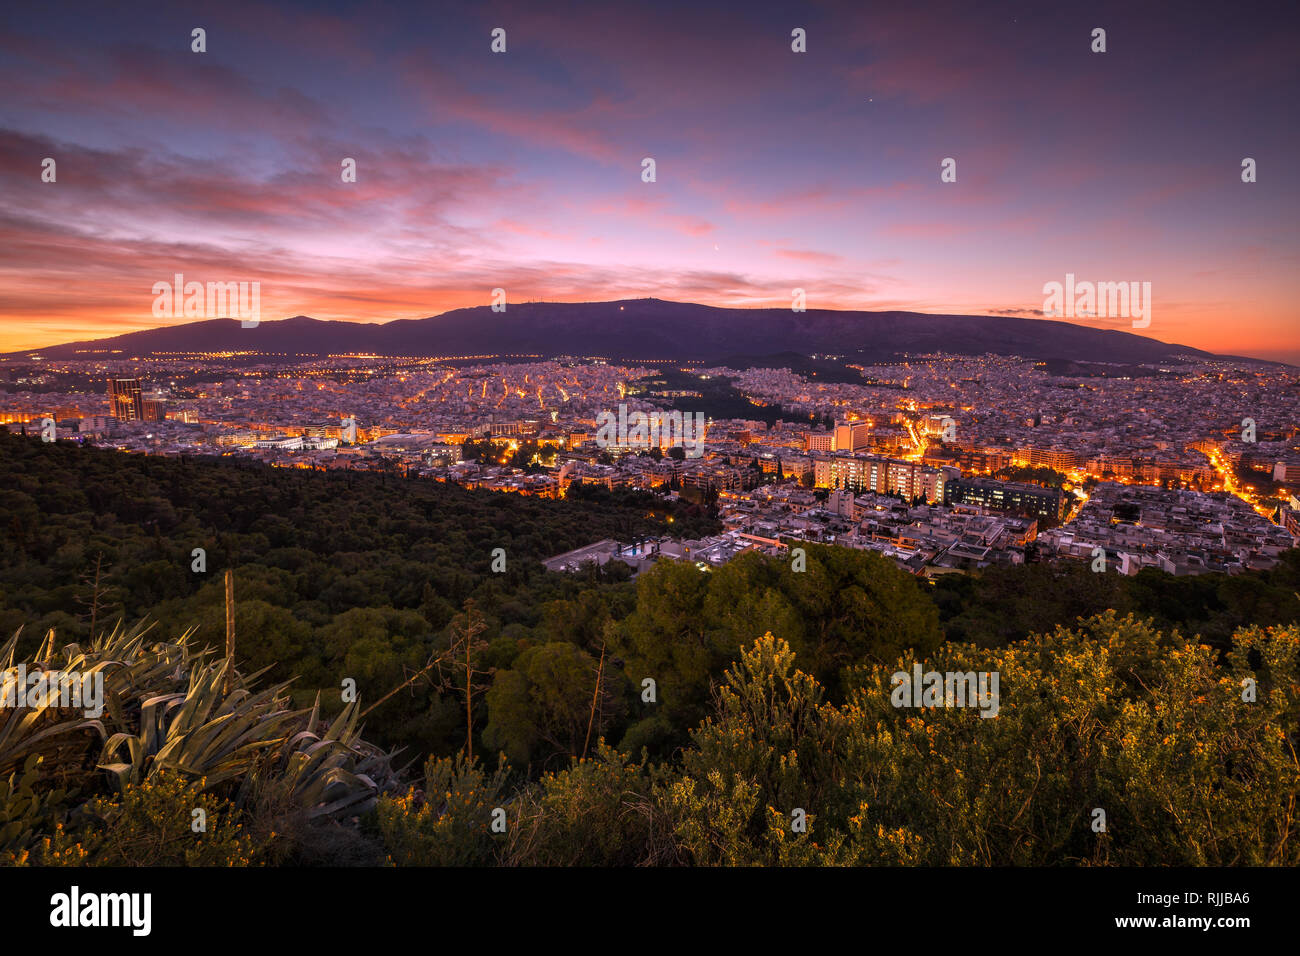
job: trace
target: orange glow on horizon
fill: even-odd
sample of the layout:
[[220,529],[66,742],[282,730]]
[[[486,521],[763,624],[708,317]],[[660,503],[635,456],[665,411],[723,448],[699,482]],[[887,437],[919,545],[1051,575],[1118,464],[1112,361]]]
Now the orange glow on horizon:
[[[1181,318],[1176,314],[1167,314],[1149,329],[1127,329],[1122,326],[1091,325],[1083,320],[1072,323],[1083,327],[1112,328],[1170,343],[1217,353],[1300,363],[1300,351],[1294,333],[1294,318],[1282,307],[1275,313],[1262,313],[1256,309],[1247,316],[1226,317],[1197,315]],[[129,333],[204,321],[200,319],[161,320],[134,308],[88,318],[83,310],[26,316],[11,316],[0,324],[0,353],[28,351],[75,342],[100,340]],[[490,304],[482,290],[462,290],[444,293],[433,299],[410,290],[398,290],[387,296],[374,292],[358,297],[374,302],[376,307],[369,316],[358,315],[354,299],[318,298],[275,309],[262,308],[262,322],[273,322],[301,314],[322,320],[382,325],[394,320],[426,318],[457,309]],[[599,290],[585,296],[550,293],[520,294],[519,301],[607,301],[634,297],[624,290]],[[780,302],[690,299],[675,299],[726,308],[782,308]],[[886,311],[893,305],[847,304],[820,306],[832,310]],[[910,309],[938,314],[988,314],[975,309],[955,313],[952,306],[934,310]],[[674,298],[665,292],[660,298]]]

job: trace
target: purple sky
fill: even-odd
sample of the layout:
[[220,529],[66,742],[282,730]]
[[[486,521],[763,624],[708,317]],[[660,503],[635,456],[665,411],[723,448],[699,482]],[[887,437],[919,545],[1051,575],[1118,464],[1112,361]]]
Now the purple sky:
[[[825,4],[263,4],[36,4],[0,14],[0,349],[24,348],[154,326],[152,285],[180,272],[197,281],[260,281],[263,319],[299,314],[378,322],[488,303],[491,288],[505,287],[510,301],[653,296],[723,305],[789,307],[793,287],[806,289],[808,307],[1037,315],[1045,284],[1073,272],[1080,280],[1152,282],[1153,321],[1141,334],[1213,350],[1300,361],[1298,282],[1297,4],[1234,3],[1209,6],[1087,3]],[[342,158],[357,159],[358,182],[340,182]],[[192,28],[207,29],[207,53],[190,52]],[[1258,183],[1241,182],[1242,158],[1258,161]],[[1106,28],[1107,53],[1090,52],[1092,28]],[[507,30],[507,53],[491,53],[491,29]],[[944,157],[957,159],[957,182],[939,182]],[[806,29],[808,53],[791,52],[792,28]],[[57,183],[41,182],[43,158],[57,160]],[[642,158],[656,159],[657,182],[641,182]],[[1124,318],[1094,322],[1129,329]]]

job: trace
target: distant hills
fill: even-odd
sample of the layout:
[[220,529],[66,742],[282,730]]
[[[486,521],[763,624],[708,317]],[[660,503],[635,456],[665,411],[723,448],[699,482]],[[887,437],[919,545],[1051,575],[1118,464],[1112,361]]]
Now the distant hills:
[[596,303],[533,302],[509,305],[504,313],[493,312],[488,306],[460,309],[427,318],[375,324],[319,320],[304,316],[260,322],[255,328],[243,328],[237,319],[207,320],[11,354],[11,359],[36,354],[51,358],[87,357],[88,350],[113,350],[130,357],[170,352],[248,351],[321,354],[355,352],[399,356],[448,356],[522,354],[596,356],[621,360],[670,360],[712,362],[746,356],[834,354],[846,361],[881,361],[902,353],[1012,354],[1031,359],[1121,363],[1168,362],[1178,355],[1210,356],[1214,354],[1121,331],[1044,319],[900,312],[767,309],[732,309],[646,298]]

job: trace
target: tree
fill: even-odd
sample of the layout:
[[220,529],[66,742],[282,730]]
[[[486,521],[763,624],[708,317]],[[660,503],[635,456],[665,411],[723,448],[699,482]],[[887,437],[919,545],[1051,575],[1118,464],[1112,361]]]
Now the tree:
[[565,642],[550,642],[526,649],[508,670],[499,672],[487,694],[489,721],[483,735],[485,743],[504,751],[513,763],[524,765],[580,755],[591,719],[592,693],[597,674],[597,662],[582,649]]
[[103,552],[96,554],[95,569],[83,575],[82,582],[88,589],[86,596],[78,598],[78,602],[84,609],[83,619],[88,621],[89,635],[92,640],[96,635],[100,617],[109,610],[112,603],[113,590],[106,582],[109,570],[103,566]]
[[[1300,684],[1295,681],[1300,628],[1248,629],[1237,633],[1238,647],[1221,666],[1212,648],[1155,630],[1146,622],[1108,612],[998,651],[950,643],[921,663],[924,671],[998,674],[999,714],[989,721],[959,707],[903,708],[892,706],[893,671],[910,672],[911,657],[863,675],[845,745],[870,772],[849,771],[854,783],[848,803],[864,807],[856,832],[867,861],[908,860],[935,865],[1041,865],[1064,862],[1125,865],[1281,865],[1297,856],[1285,794],[1298,792],[1300,777],[1289,735],[1300,705]],[[1241,700],[1246,677],[1270,689],[1252,705]],[[1096,808],[1106,811],[1106,831],[1093,830]]]
[[616,654],[625,660],[624,671],[635,694],[640,694],[645,678],[655,681],[656,699],[652,704],[635,697],[632,706],[633,724],[620,746],[637,754],[644,745],[658,749],[684,740],[688,728],[704,714],[708,696],[710,674],[720,672],[739,650],[731,644],[729,636],[707,626],[703,607],[708,590],[707,576],[689,563],[662,561],[636,579],[637,600],[635,609],[618,627],[612,638]]
[[473,699],[475,690],[485,686],[476,680],[477,675],[488,676],[488,672],[480,670],[475,664],[475,657],[488,647],[488,643],[479,638],[487,627],[477,613],[474,602],[470,600],[465,603],[463,616],[458,618],[451,627],[452,639],[449,655],[453,676],[458,668],[462,675],[453,686],[463,691],[466,714],[466,742],[465,757],[467,761],[473,761]]
[[593,758],[573,761],[565,770],[544,775],[536,786],[522,790],[517,803],[518,822],[510,828],[507,866],[620,866],[672,864],[681,860],[661,809],[655,803],[651,773],[645,762],[636,763],[599,740]]
[[[843,746],[838,729],[841,719],[835,708],[822,704],[822,689],[813,678],[795,668],[795,656],[788,643],[767,633],[743,651],[738,662],[727,671],[716,698],[716,714],[691,733],[692,744],[683,755],[681,777],[669,786],[664,797],[678,837],[696,865],[780,865],[806,861],[818,842],[840,842],[822,820],[842,781]],[[815,833],[791,834],[790,819],[796,809],[812,815]]]
[[[857,669],[847,705],[824,705],[817,682],[798,670],[789,645],[768,635],[747,650],[720,687],[714,716],[694,731],[678,779],[668,782],[662,796],[679,840],[696,863],[887,865],[1295,865],[1300,859],[1291,804],[1300,784],[1292,737],[1300,707],[1300,628],[1244,629],[1235,634],[1236,649],[1220,664],[1213,649],[1155,630],[1147,622],[1109,612],[998,651],[951,643],[922,658],[913,655]],[[977,696],[909,702],[898,677],[912,674],[915,664],[925,673],[973,676]],[[806,836],[791,831],[793,810],[804,809],[809,823]],[[1242,699],[1247,680],[1262,690],[1252,703]],[[1098,809],[1105,812],[1105,830],[1094,829]]]

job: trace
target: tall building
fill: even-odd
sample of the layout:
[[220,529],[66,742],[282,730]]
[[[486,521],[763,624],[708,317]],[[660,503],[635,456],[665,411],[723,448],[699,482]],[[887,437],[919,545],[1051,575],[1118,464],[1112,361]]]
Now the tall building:
[[1016,465],[1032,467],[1044,467],[1063,472],[1067,472],[1077,469],[1081,464],[1076,453],[1067,449],[1034,447],[1030,446],[1019,450],[1014,455]]
[[844,421],[835,423],[833,430],[820,432],[809,431],[804,433],[804,451],[821,452],[857,452],[869,447],[871,423],[864,421]]
[[143,420],[148,421],[161,421],[165,420],[166,414],[165,402],[162,398],[146,397],[142,399]]
[[1278,461],[1274,463],[1272,477],[1275,482],[1284,482],[1290,484],[1300,481],[1300,461]]
[[945,483],[943,475],[936,469],[917,462],[873,456],[818,458],[814,464],[815,487],[859,492],[868,491],[880,494],[897,493],[910,500],[920,497],[932,503],[943,500]]
[[134,378],[120,378],[108,380],[109,414],[124,422],[131,421],[141,421],[145,418],[140,381]]
[[837,422],[834,432],[834,445],[833,450],[838,451],[858,452],[868,447],[870,442],[870,423],[863,421]]

